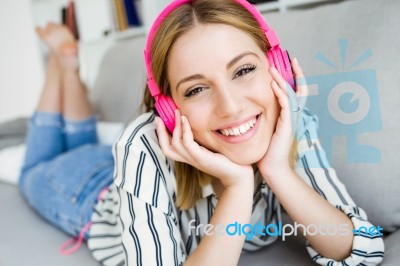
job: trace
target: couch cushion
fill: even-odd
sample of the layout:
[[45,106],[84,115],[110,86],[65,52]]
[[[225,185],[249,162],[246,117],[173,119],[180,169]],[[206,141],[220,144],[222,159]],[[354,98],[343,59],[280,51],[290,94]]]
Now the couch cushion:
[[382,265],[389,266],[398,266],[399,264],[400,244],[400,230],[397,230],[397,231],[391,234],[387,237],[384,239],[385,249],[385,254],[384,259]]
[[74,254],[67,256],[61,255],[58,250],[60,246],[71,238],[46,222],[37,215],[27,204],[19,192],[17,187],[0,182],[0,211],[2,215],[0,230],[1,239],[0,244],[1,255],[0,258],[0,265],[55,265],[59,266],[76,265],[94,266],[99,264],[92,258],[85,244]]
[[127,122],[138,115],[140,111],[139,107],[142,101],[143,91],[146,83],[146,79],[143,55],[145,40],[145,36],[141,36],[134,38],[130,38],[117,41],[111,46],[105,54],[97,74],[97,78],[92,87],[90,96],[95,108],[96,112],[100,115],[100,119],[105,121],[122,122]]
[[[308,99],[307,106],[320,117],[320,136],[324,137],[323,143],[328,155],[332,155],[332,162],[340,179],[344,182],[353,198],[359,206],[365,209],[371,221],[382,226],[385,230],[392,231],[400,226],[400,202],[397,197],[400,192],[400,169],[397,161],[400,144],[400,113],[398,109],[400,76],[397,72],[400,68],[398,49],[400,45],[400,17],[397,12],[400,8],[400,0],[365,0],[361,1],[347,1],[334,5],[329,5],[310,10],[265,15],[271,27],[275,29],[285,49],[289,50],[292,57],[297,57],[307,77],[312,95]],[[351,94],[341,94],[343,88],[352,89],[359,101],[351,102]],[[330,66],[328,59],[334,66]]]
[[7,121],[0,124],[0,150],[4,148],[20,144],[24,142],[27,126],[27,119],[25,118],[19,118]]

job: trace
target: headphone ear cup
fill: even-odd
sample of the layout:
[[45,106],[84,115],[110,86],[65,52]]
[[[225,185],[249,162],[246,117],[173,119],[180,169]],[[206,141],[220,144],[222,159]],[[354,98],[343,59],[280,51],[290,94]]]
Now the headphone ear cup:
[[282,75],[285,79],[290,85],[292,87],[295,92],[296,90],[296,86],[294,74],[292,67],[291,60],[288,52],[284,50],[281,50],[282,60],[284,66],[283,69],[283,75]]
[[276,49],[272,49],[267,52],[267,56],[269,63],[271,67],[275,67],[279,73],[281,73],[280,68],[280,67],[275,50]]
[[172,133],[175,127],[175,111],[177,107],[174,102],[171,98],[165,95],[161,94],[159,94],[155,99],[155,103],[154,105],[160,117],[163,121],[166,127],[169,131],[171,133]]
[[271,66],[274,66],[281,75],[289,84],[293,89],[294,90],[296,89],[295,85],[295,81],[292,69],[291,64],[290,58],[288,52],[283,50],[279,48],[273,48],[267,52],[267,57]]

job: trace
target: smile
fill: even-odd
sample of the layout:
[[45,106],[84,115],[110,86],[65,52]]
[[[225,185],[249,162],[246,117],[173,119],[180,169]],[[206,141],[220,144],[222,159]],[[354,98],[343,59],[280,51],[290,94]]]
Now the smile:
[[219,130],[220,133],[225,136],[238,136],[242,135],[246,133],[252,128],[253,128],[256,123],[257,119],[257,116],[249,121],[240,125],[239,126],[225,129]]
[[231,125],[228,127],[216,130],[214,132],[218,137],[229,143],[235,144],[243,142],[248,140],[252,138],[256,133],[259,126],[260,122],[259,122],[261,114],[259,114],[239,124],[234,123],[236,124]]

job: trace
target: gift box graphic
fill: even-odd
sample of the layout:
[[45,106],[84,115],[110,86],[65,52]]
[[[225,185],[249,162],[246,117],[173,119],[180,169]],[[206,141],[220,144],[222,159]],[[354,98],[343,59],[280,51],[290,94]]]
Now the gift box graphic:
[[307,107],[313,112],[318,114],[319,125],[318,136],[326,154],[328,161],[332,163],[333,139],[338,136],[345,136],[347,144],[346,162],[351,163],[379,163],[381,160],[381,154],[378,148],[367,144],[359,144],[358,137],[362,134],[369,132],[377,132],[382,130],[382,123],[380,110],[376,71],[372,69],[359,70],[353,71],[350,69],[358,65],[372,55],[370,49],[363,53],[347,70],[344,66],[346,55],[347,40],[339,40],[340,47],[342,58],[342,71],[321,53],[317,54],[316,58],[320,61],[336,69],[336,73],[314,76],[306,76],[305,81],[310,88],[316,88],[316,91],[307,97]]

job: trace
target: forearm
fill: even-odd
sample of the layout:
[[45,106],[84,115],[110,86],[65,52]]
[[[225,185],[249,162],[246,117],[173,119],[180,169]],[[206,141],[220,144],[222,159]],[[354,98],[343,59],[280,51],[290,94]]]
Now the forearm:
[[[206,234],[196,249],[189,257],[185,265],[237,265],[245,238],[245,236],[240,236],[236,235],[232,236],[226,234],[220,235],[214,232],[214,234],[207,236]],[[210,223],[215,226],[219,224],[227,225],[236,222],[243,224],[250,222],[252,206],[254,182],[245,182],[247,183],[233,187],[225,188],[220,198],[211,220]]]
[[[308,185],[291,169],[273,178],[268,178],[268,184],[283,206],[291,218],[298,223],[307,226],[311,224],[315,225],[320,228],[330,225],[338,227],[344,224],[351,230],[353,227],[351,220],[342,212],[333,206]],[[306,235],[307,239],[310,243],[318,252],[327,257],[337,260],[342,260],[350,254],[352,245],[353,237],[351,233],[347,235],[333,234],[327,234],[323,235],[318,233],[314,235]]]

